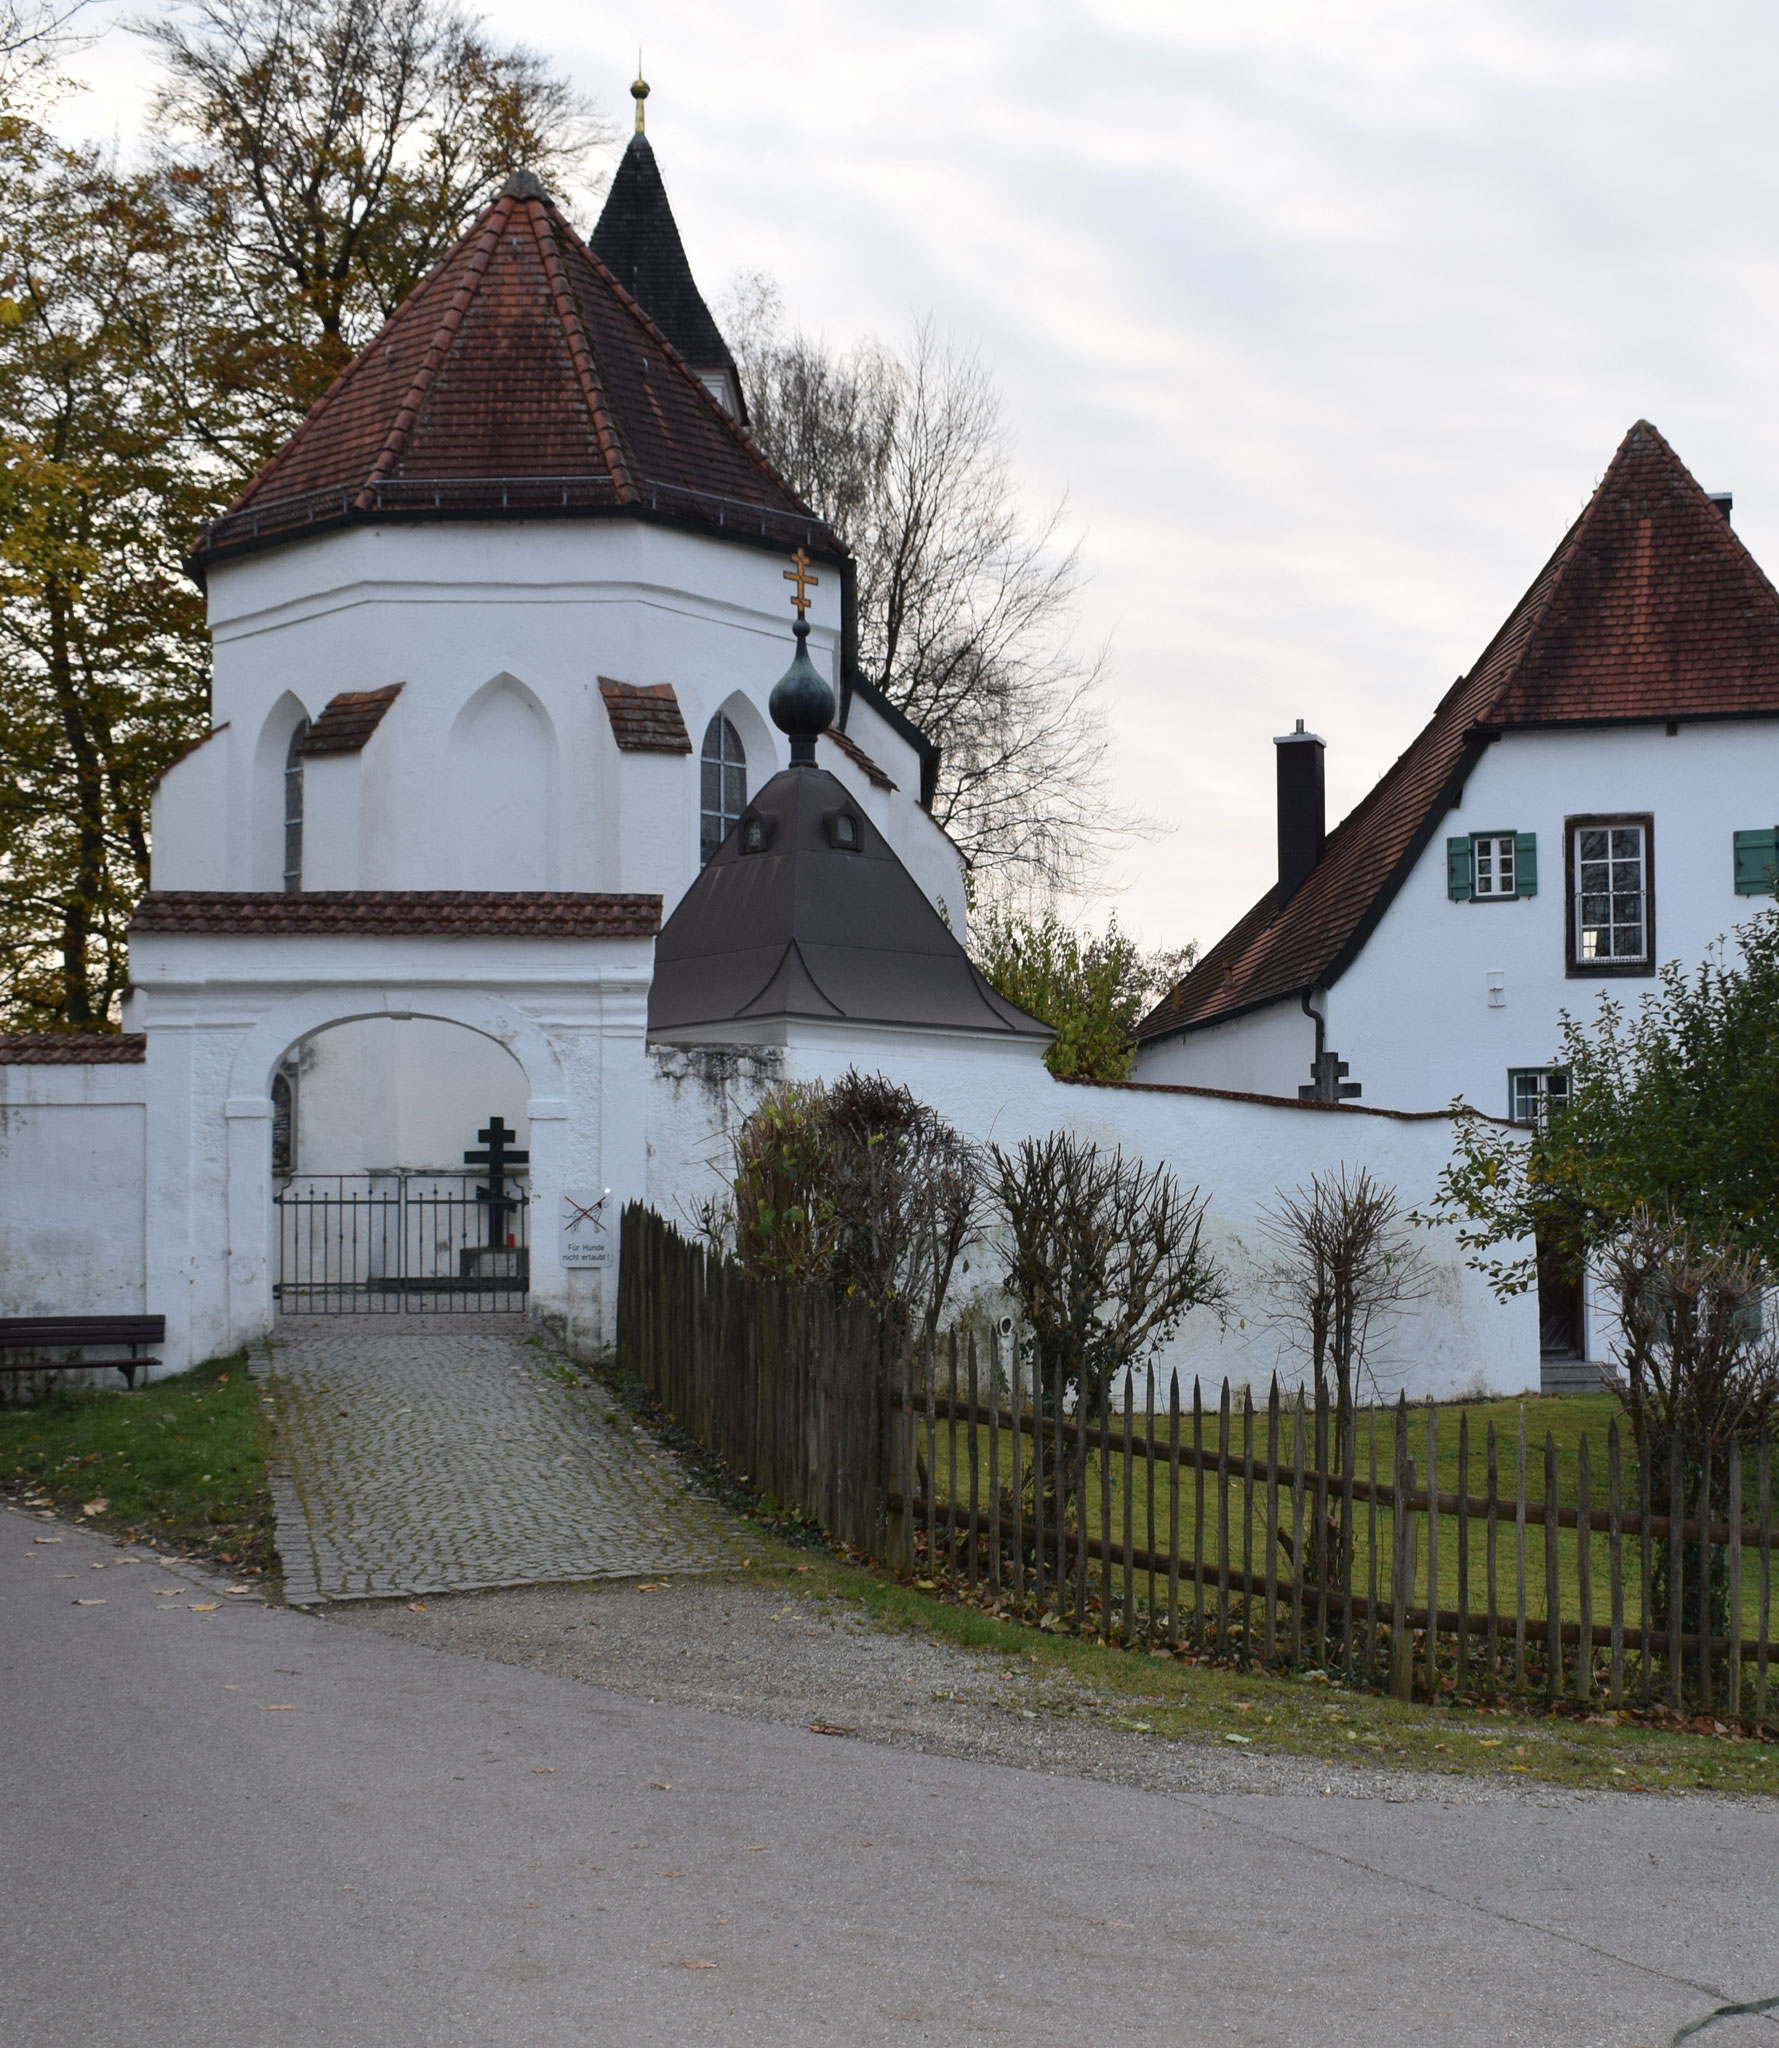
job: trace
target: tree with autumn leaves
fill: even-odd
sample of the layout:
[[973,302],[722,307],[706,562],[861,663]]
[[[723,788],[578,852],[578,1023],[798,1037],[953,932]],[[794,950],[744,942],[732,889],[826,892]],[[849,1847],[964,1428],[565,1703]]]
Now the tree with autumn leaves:
[[154,156],[126,171],[111,153],[57,142],[39,117],[49,65],[0,64],[0,987],[0,1020],[15,1029],[109,1029],[127,973],[124,928],[148,877],[147,817],[155,779],[208,725],[209,652],[201,596],[181,568],[186,550],[518,164],[572,181],[602,136],[592,109],[530,52],[495,45],[474,20],[434,0],[206,0],[193,12],[142,29],[163,64]]

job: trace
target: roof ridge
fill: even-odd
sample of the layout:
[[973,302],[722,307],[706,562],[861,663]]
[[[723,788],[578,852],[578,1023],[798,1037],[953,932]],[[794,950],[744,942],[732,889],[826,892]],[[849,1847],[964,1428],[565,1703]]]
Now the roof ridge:
[[638,496],[628,456],[600,384],[593,345],[572,294],[553,234],[544,231],[552,225],[551,215],[560,220],[549,200],[526,200],[527,217],[581,388],[590,411],[602,452],[622,503],[635,502]]
[[390,473],[401,454],[435,378],[490,265],[494,251],[517,202],[503,195],[495,200],[486,216],[463,281],[457,286],[442,313],[365,481],[354,497],[355,510],[370,509],[377,483]]
[[[739,421],[715,398],[654,319],[597,254],[589,242],[580,237],[549,200],[542,202],[563,226],[619,300],[643,326],[653,341],[663,350],[711,413],[718,419],[769,480],[801,504],[803,500],[765,455]],[[808,508],[809,516],[824,526],[829,523]]]

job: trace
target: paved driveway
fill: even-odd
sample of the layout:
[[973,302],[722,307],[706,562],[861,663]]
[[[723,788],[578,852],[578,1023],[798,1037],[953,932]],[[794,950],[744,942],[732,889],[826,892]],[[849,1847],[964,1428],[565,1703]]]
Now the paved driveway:
[[677,1466],[630,1426],[597,1389],[569,1385],[518,1316],[282,1317],[271,1354],[255,1370],[273,1380],[286,1459],[271,1484],[287,1597],[296,1603],[718,1568],[746,1554],[739,1526],[689,1493]]
[[[1724,1997],[1779,1992],[1779,1826],[1772,1804],[1616,1797],[1466,1805],[1290,1795],[1167,1794],[845,1740],[638,1698],[230,1598],[159,1562],[127,1566],[101,1537],[0,1512],[1,2042],[60,2048],[584,2048],[993,2042],[1032,2048],[1134,2043],[1570,2048],[1652,2048]],[[1764,2021],[1714,2025],[1696,2048],[1775,2041]]]

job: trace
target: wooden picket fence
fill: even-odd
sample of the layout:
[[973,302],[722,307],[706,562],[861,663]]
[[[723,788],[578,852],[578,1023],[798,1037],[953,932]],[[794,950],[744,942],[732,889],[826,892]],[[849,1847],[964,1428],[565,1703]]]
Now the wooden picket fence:
[[633,1203],[621,1215],[617,1348],[620,1365],[639,1378],[676,1422],[721,1459],[737,1482],[871,1555],[882,1555],[888,1482],[883,1462],[890,1439],[882,1404],[887,1382],[879,1325],[862,1307],[839,1302],[830,1290],[809,1290],[753,1278],[735,1263],[687,1241],[660,1217]]
[[1126,1644],[1179,1647],[1244,1665],[1314,1670],[1407,1696],[1543,1696],[1615,1706],[1641,1700],[1696,1711],[1768,1719],[1773,1535],[1770,1446],[1729,1450],[1716,1498],[1743,1506],[1720,1521],[1687,1517],[1683,1447],[1655,1474],[1611,1418],[1601,1447],[1529,1436],[1525,1409],[1497,1404],[1477,1435],[1468,1409],[1362,1407],[1341,1421],[1327,1391],[1251,1394],[1127,1375],[1103,1413],[1093,1415],[1019,1342],[955,1331],[925,1350],[887,1349],[869,1316],[827,1294],[756,1281],[634,1206],[623,1217],[619,1358],[740,1480],[894,1568],[948,1583],[1010,1615]]

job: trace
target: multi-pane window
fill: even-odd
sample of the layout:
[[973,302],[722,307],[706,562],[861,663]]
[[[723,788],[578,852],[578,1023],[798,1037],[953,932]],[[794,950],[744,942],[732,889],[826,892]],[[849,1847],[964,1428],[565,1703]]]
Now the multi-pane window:
[[747,802],[746,759],[740,738],[733,724],[720,713],[712,719],[704,738],[701,757],[701,865],[707,865],[739,820]]
[[1472,838],[1473,890],[1476,898],[1509,897],[1516,895],[1515,834],[1479,835]]
[[1649,843],[1650,834],[1647,820],[1597,820],[1571,825],[1571,878],[1573,909],[1573,964],[1578,970],[1645,967],[1652,958]]
[[1570,1076],[1566,1069],[1513,1069],[1509,1071],[1510,1118],[1517,1123],[1545,1127],[1550,1111],[1567,1105],[1570,1092]]
[[285,892],[299,892],[302,887],[304,800],[304,767],[301,747],[310,729],[310,722],[305,718],[298,722],[289,742],[284,773],[284,848],[283,885]]

